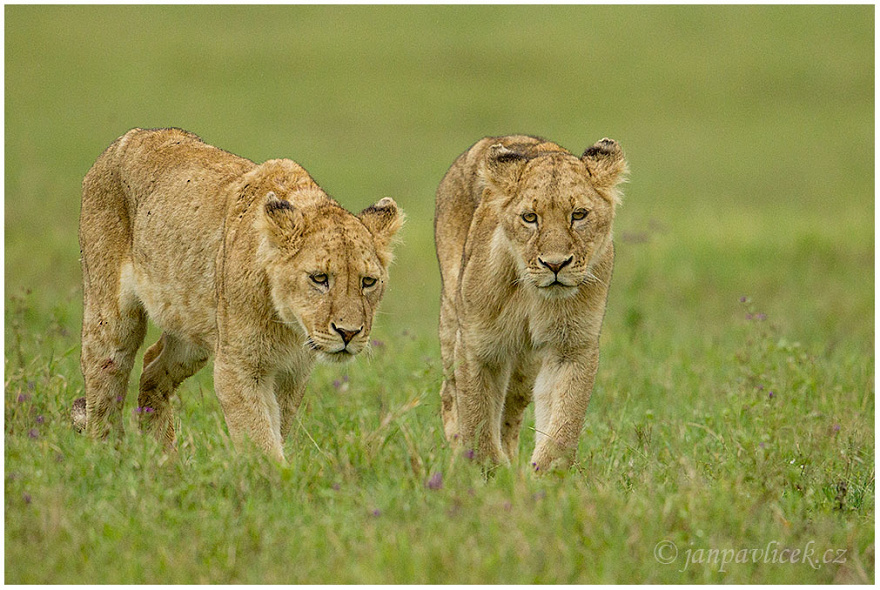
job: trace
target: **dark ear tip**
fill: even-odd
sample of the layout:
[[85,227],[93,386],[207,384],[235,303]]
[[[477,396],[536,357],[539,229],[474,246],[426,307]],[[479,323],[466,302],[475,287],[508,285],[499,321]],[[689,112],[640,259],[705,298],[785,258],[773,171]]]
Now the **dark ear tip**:
[[514,151],[499,143],[490,146],[489,151],[489,158],[495,162],[504,163],[522,160],[526,159],[525,155],[518,152]]
[[274,213],[281,210],[293,211],[293,207],[288,200],[280,199],[273,192],[269,192],[266,197],[266,204],[265,206],[267,213]]
[[602,157],[612,155],[617,155],[621,153],[620,145],[615,140],[608,138],[604,138],[585,150],[582,157]]
[[393,199],[389,197],[384,197],[379,201],[360,212],[359,216],[362,216],[372,214],[378,214],[384,216],[392,216],[400,213],[399,207]]
[[397,204],[392,198],[388,197],[384,197],[373,206],[377,209],[382,209],[397,210],[398,208]]

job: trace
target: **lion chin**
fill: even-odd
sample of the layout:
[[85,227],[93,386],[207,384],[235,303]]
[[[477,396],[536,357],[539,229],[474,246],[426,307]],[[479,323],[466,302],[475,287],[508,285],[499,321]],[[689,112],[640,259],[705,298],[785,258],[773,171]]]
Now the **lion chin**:
[[572,298],[578,291],[578,287],[567,285],[557,281],[554,282],[547,285],[537,286],[536,289],[539,295],[545,299],[552,300],[558,300]]
[[322,351],[318,351],[317,356],[319,361],[327,363],[338,364],[344,364],[352,361],[358,353],[350,351],[348,349],[345,349],[334,352]]

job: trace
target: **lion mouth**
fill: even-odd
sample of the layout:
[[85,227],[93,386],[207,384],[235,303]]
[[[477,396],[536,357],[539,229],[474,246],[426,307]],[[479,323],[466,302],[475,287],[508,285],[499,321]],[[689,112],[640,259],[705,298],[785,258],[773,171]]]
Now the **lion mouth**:
[[537,286],[542,289],[549,289],[553,290],[562,289],[570,289],[575,287],[576,285],[569,284],[560,280],[558,276],[547,282],[543,284],[538,284]]
[[556,279],[543,285],[538,285],[538,292],[546,298],[554,299],[555,298],[566,298],[571,296],[577,292],[577,286],[567,284]]
[[351,360],[360,353],[361,349],[358,347],[354,347],[350,344],[343,347],[335,346],[330,347],[316,343],[312,340],[307,341],[307,347],[315,353],[316,353],[319,359],[326,362],[337,363],[344,363]]
[[360,351],[356,350],[353,350],[349,344],[341,347],[335,345],[329,348],[327,345],[317,342],[312,338],[308,338],[306,342],[306,347],[325,358],[330,359],[336,358],[340,360],[345,360],[354,356]]

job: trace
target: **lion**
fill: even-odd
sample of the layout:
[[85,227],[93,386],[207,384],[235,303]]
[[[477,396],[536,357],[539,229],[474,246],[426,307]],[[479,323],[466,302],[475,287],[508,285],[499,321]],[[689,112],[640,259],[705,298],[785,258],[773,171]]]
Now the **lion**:
[[97,439],[122,430],[122,411],[128,379],[149,318],[164,331],[159,340],[145,352],[136,410],[141,428],[173,449],[176,434],[169,398],[179,384],[214,358],[214,385],[230,435],[238,447],[245,438],[273,458],[284,462],[283,446],[315,360],[345,361],[367,348],[373,321],[386,287],[394,237],[405,218],[393,199],[385,197],[355,216],[329,197],[299,163],[284,158],[258,164],[207,144],[196,135],[180,129],[132,129],[108,147],[84,177],[79,235],[82,265],[84,306],[81,365],[85,383],[85,430]]
[[441,388],[441,414],[447,440],[474,453],[488,467],[507,465],[516,457],[524,410],[534,399],[536,440],[530,464],[538,472],[568,469],[573,462],[598,366],[600,334],[613,266],[612,221],[621,196],[619,186],[628,171],[621,147],[614,140],[602,139],[578,157],[558,145],[536,137],[517,135],[482,139],[457,158],[438,186],[434,222],[436,250],[441,272],[441,306],[439,328],[444,378]]

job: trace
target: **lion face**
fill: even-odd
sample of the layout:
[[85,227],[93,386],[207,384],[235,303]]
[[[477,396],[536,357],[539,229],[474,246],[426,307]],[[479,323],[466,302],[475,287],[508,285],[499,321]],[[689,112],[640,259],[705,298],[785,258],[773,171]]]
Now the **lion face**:
[[385,198],[356,217],[335,204],[301,210],[271,193],[267,196],[263,229],[267,238],[263,250],[263,258],[269,261],[266,268],[273,302],[277,314],[282,322],[299,327],[306,336],[306,345],[325,360],[344,361],[352,358],[367,346],[375,313],[385,290],[388,266],[391,260],[390,243],[393,236],[402,224],[402,216],[393,200]]
[[[499,144],[490,148],[487,170],[491,185],[490,197],[497,210],[506,244],[517,263],[520,282],[547,298],[563,298],[573,296],[581,285],[597,280],[592,271],[595,262],[611,241],[612,225],[617,194],[614,189],[626,166],[618,145],[599,142],[580,159],[564,151],[522,153]],[[610,166],[607,160],[619,158],[618,166]]]

